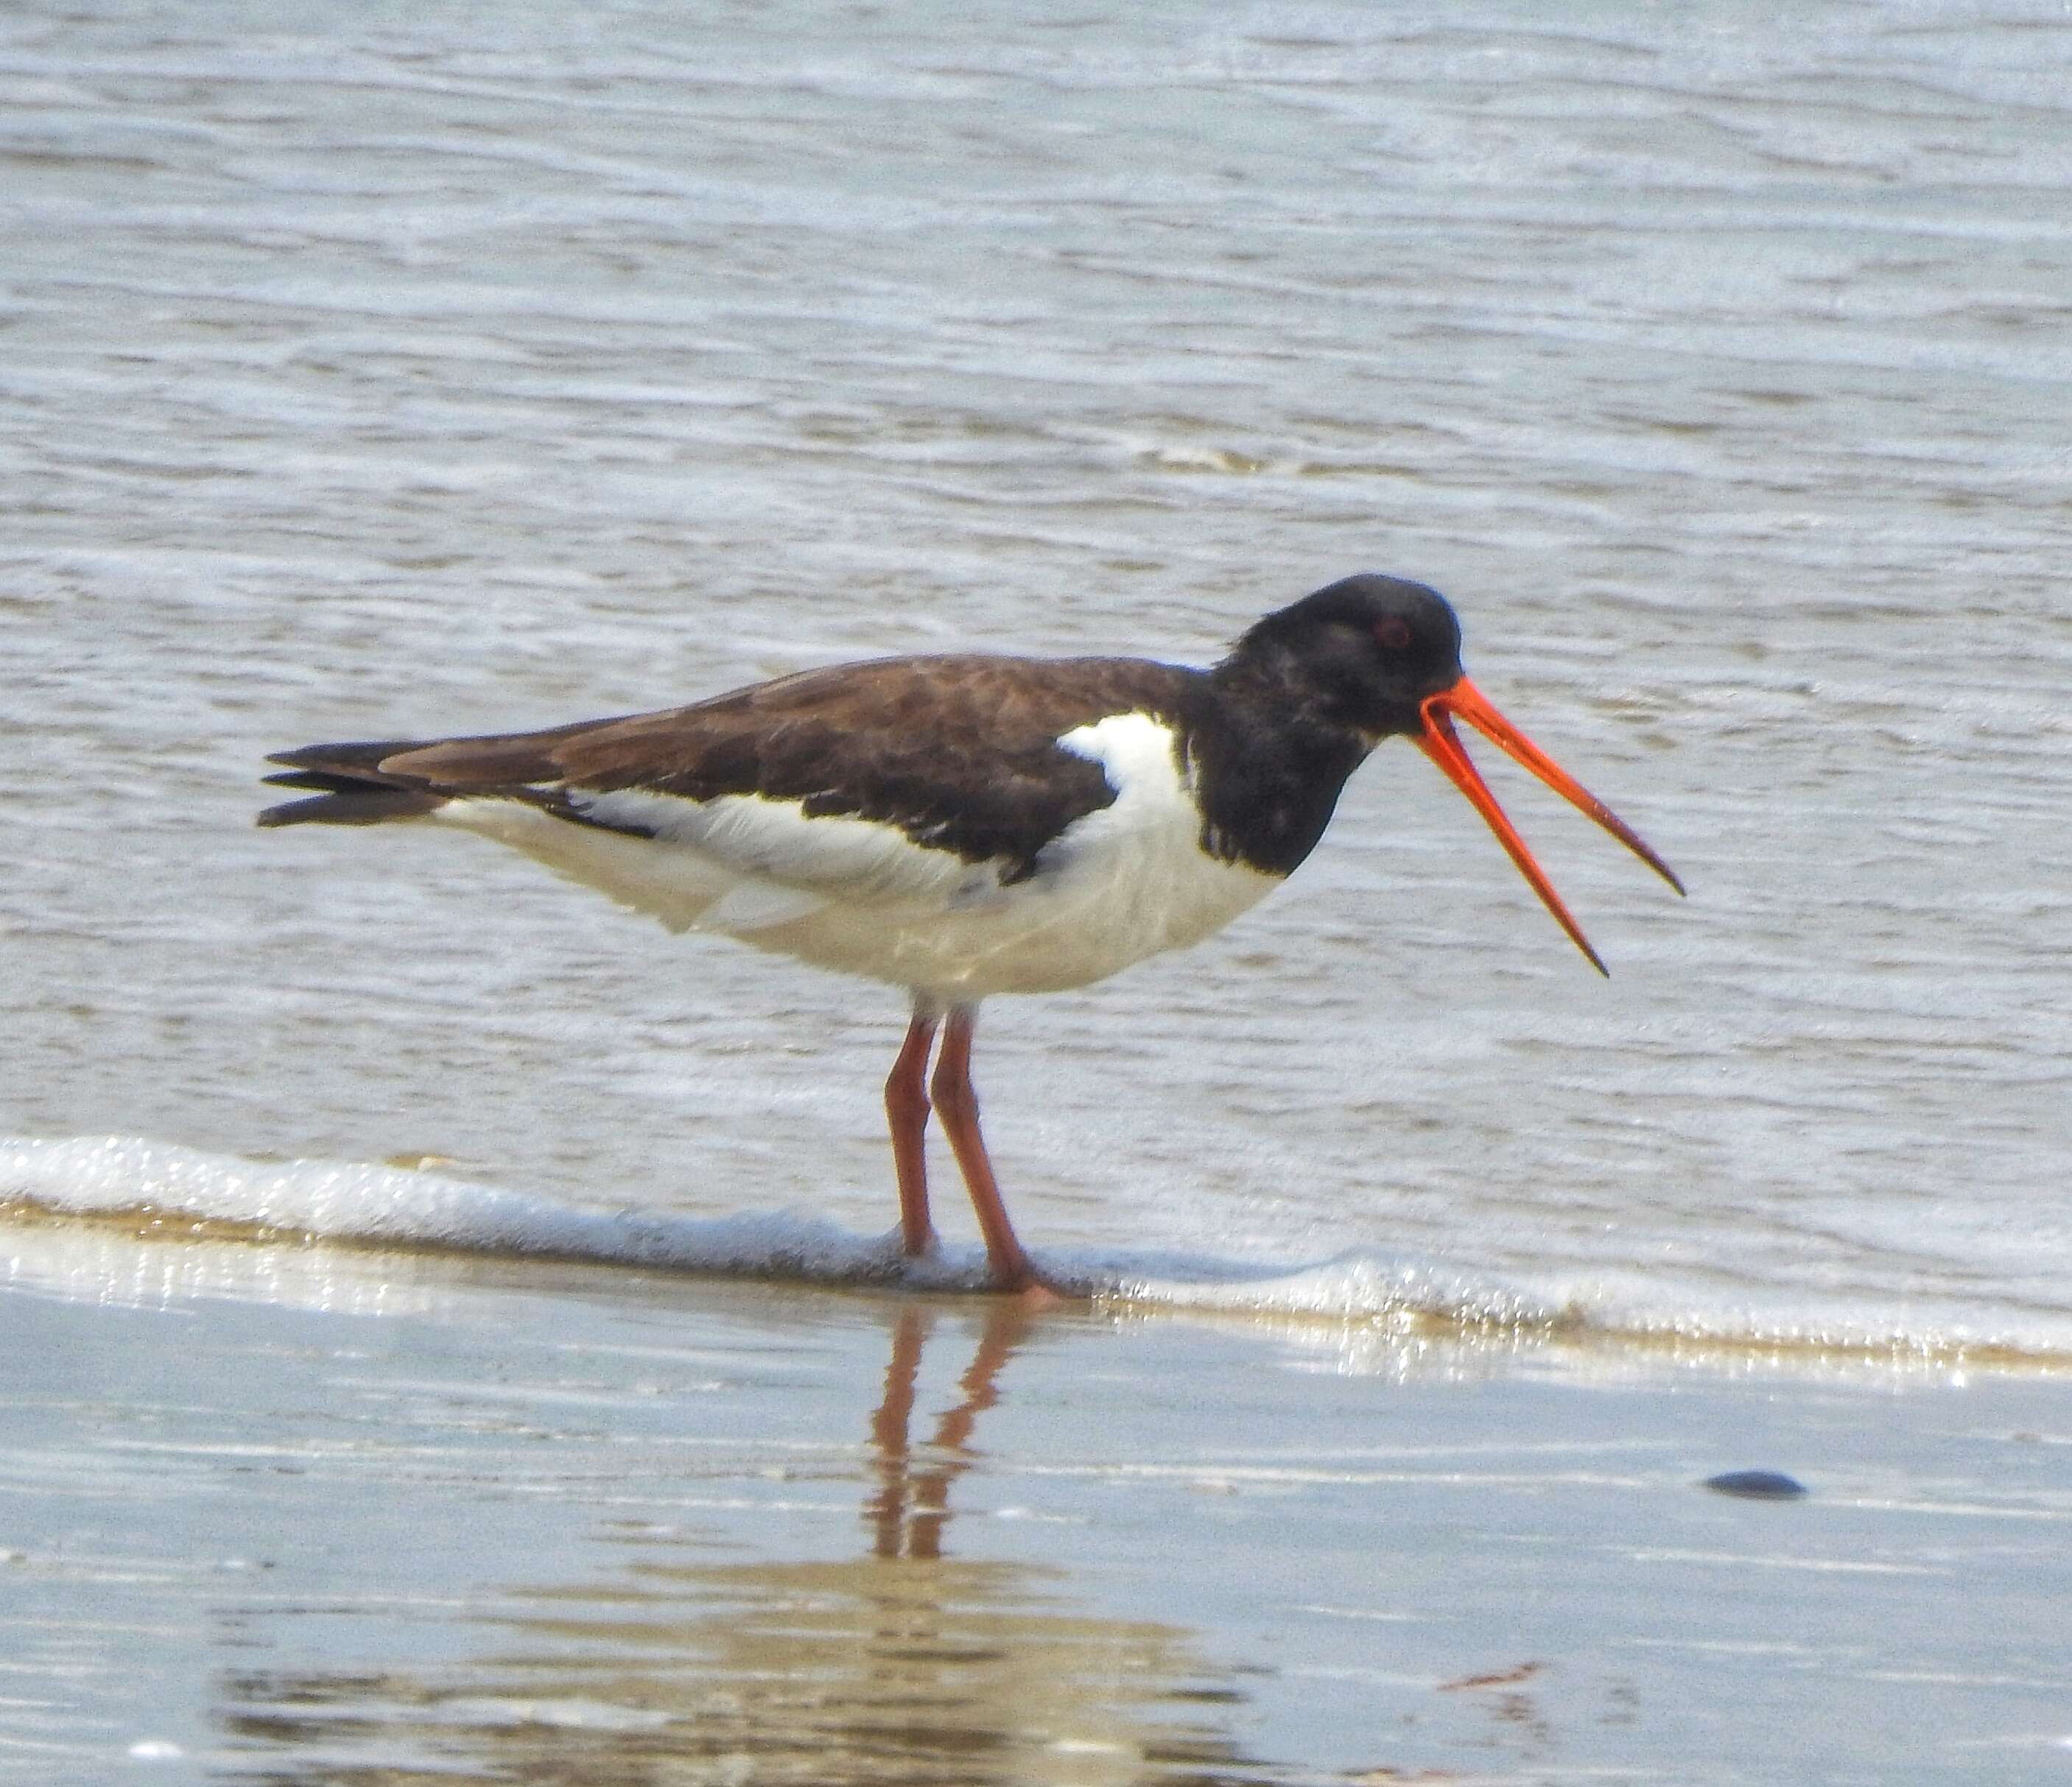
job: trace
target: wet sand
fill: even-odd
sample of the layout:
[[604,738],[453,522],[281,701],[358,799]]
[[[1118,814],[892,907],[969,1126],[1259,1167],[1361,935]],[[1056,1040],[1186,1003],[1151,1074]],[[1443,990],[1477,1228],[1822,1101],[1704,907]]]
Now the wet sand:
[[[2013,1779],[2062,1768],[2072,1747],[2069,1425],[2062,1378],[1814,1351],[1684,1350],[1506,1333],[1071,1308],[1034,1317],[983,1298],[824,1290],[625,1269],[139,1237],[121,1221],[17,1219],[5,1226],[4,1649],[0,1776],[25,1781],[1077,1783],[1619,1779],[1699,1782]],[[1700,1480],[1745,1468],[1788,1471],[1811,1492],[1788,1503],[1724,1497]]]

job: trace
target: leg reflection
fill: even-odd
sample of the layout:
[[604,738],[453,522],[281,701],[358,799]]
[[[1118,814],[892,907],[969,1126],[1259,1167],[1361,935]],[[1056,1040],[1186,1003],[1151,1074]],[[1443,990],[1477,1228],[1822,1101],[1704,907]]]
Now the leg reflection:
[[989,1308],[979,1345],[960,1382],[963,1399],[941,1415],[933,1437],[916,1460],[908,1438],[917,1378],[927,1340],[936,1317],[934,1311],[918,1304],[902,1308],[895,1323],[882,1399],[872,1419],[871,1432],[882,1486],[865,1507],[865,1517],[874,1528],[874,1553],[881,1559],[939,1559],[951,1485],[977,1460],[968,1443],[978,1416],[997,1400],[996,1375],[1025,1338],[1032,1321],[1028,1311],[1016,1304]]
[[[989,1556],[985,1522],[948,1534],[952,1496],[1021,1481],[1015,1458],[976,1448],[974,1432],[1039,1314],[992,1299],[976,1330],[971,1304],[911,1303],[888,1312],[890,1355],[874,1413],[824,1395],[803,1414],[774,1395],[732,1469],[686,1473],[681,1451],[583,1440],[595,1469],[554,1501],[508,1486],[538,1485],[536,1452],[525,1442],[489,1454],[508,1476],[486,1477],[472,1550],[454,1567],[483,1573],[488,1551],[508,1560],[508,1586],[429,1602],[454,1628],[429,1663],[416,1626],[400,1626],[377,1563],[352,1662],[336,1661],[328,1623],[298,1637],[298,1607],[255,1612],[247,1589],[225,1602],[218,1720],[231,1766],[284,1787],[477,1778],[604,1787],[630,1783],[746,1781],[907,1787],[1234,1787],[1288,1778],[1248,1757],[1231,1727],[1246,1718],[1246,1684],[1202,1655],[1192,1631],[1166,1617],[1120,1616],[1075,1580],[1086,1567],[1076,1534],[1036,1562]],[[820,1501],[803,1508],[761,1473],[845,1423],[861,1446],[838,1446],[841,1480],[860,1493],[863,1543],[843,1514],[832,1548]],[[623,1566],[590,1574],[591,1541],[601,1534],[623,1547]],[[1063,1358],[1027,1357],[1018,1366],[1054,1385]],[[565,1523],[569,1541],[545,1555],[541,1544],[543,1520]],[[924,1377],[928,1346],[961,1349]],[[849,1344],[860,1331],[846,1305],[834,1333]],[[247,1629],[261,1621],[272,1655],[253,1651]],[[856,1386],[856,1364],[821,1380]],[[1043,1529],[1014,1534],[1024,1551]]]

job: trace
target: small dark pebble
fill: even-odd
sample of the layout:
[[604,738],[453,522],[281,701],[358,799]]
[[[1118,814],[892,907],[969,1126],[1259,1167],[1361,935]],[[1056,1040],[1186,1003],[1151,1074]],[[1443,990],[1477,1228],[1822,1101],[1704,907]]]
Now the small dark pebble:
[[1809,1493],[1805,1485],[1787,1474],[1768,1470],[1743,1470],[1727,1473],[1706,1479],[1702,1486],[1720,1494],[1758,1499],[1787,1500],[1803,1497]]

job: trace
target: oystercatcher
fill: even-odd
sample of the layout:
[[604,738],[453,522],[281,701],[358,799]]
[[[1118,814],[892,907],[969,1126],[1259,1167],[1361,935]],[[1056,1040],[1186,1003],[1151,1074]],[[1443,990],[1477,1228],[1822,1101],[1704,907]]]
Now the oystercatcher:
[[1349,774],[1388,737],[1409,737],[1475,805],[1556,920],[1601,973],[1604,966],[1472,765],[1453,724],[1463,720],[1597,821],[1682,892],[1675,873],[1638,836],[1508,723],[1462,672],[1457,618],[1441,594],[1416,582],[1367,573],[1338,581],[1257,622],[1212,669],[1134,659],[918,655],[811,670],[676,709],[503,736],[319,745],[278,754],[270,783],[314,793],[261,814],[261,825],[440,821],[487,836],[678,930],[703,930],[906,989],[913,1017],[885,1089],[906,1253],[932,1247],[923,1142],[931,1097],[968,1188],[997,1288],[1025,1291],[1040,1282],[1006,1215],[980,1133],[969,1066],[976,1010],[986,996],[1076,988],[1215,932],[1277,886],[1318,844]]

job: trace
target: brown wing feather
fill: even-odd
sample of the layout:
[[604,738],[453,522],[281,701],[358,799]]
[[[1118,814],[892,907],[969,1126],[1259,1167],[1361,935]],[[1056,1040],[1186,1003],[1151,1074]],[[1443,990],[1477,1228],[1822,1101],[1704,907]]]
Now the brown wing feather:
[[[1100,765],[1059,746],[1060,735],[1120,712],[1148,711],[1183,732],[1200,696],[1200,672],[1138,659],[1041,660],[970,655],[888,659],[804,672],[685,707],[516,735],[302,749],[271,759],[294,767],[293,786],[411,791],[437,799],[465,795],[520,799],[577,820],[568,792],[640,789],[701,801],[732,794],[801,802],[809,816],[852,815],[894,824],[915,840],[971,861],[997,861],[1009,881],[1032,873],[1036,853],[1069,823],[1115,799]],[[333,817],[306,801],[264,815],[269,824]]]

